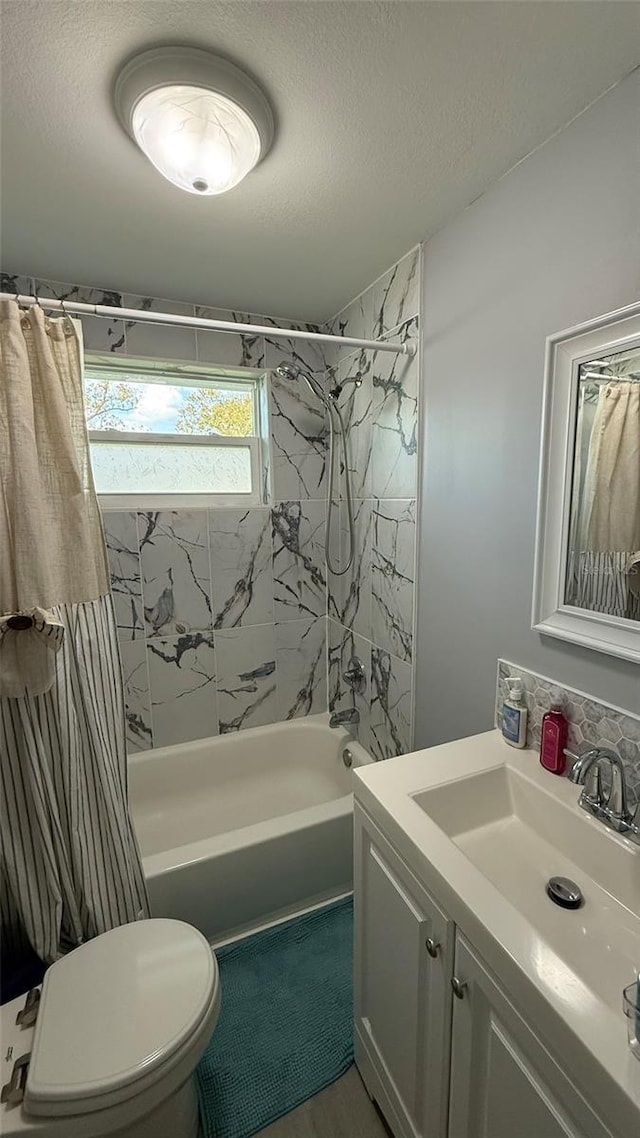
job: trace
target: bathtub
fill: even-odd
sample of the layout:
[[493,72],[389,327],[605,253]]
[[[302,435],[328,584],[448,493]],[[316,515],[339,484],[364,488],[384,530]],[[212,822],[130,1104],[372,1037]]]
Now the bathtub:
[[342,760],[347,746],[355,767],[372,761],[367,752],[342,729],[330,729],[324,714],[135,754],[129,757],[130,800],[154,916],[179,918],[196,926],[210,941],[218,941],[237,932],[349,890],[352,884],[352,773]]

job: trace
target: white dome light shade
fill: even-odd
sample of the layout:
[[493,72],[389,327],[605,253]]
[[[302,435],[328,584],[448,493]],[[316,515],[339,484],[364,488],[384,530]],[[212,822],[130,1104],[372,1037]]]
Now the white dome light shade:
[[162,175],[175,185],[193,194],[212,195],[223,193],[237,185],[259,161],[261,149],[260,135],[250,116],[233,101],[218,93],[187,85],[173,85],[151,91],[142,97],[133,110],[131,124],[134,137],[145,154]]
[[115,84],[114,96],[115,108],[122,125],[157,170],[174,185],[195,195],[206,196],[221,194],[237,185],[267,153],[273,140],[274,122],[270,106],[262,91],[251,78],[229,61],[201,49],[182,47],[162,47],[148,50],[132,58],[122,69]]

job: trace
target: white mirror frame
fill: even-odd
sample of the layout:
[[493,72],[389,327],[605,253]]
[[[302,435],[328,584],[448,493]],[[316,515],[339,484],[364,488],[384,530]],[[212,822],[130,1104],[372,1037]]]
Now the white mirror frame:
[[535,559],[532,628],[538,632],[640,663],[640,622],[566,605],[564,599],[576,423],[577,392],[580,364],[596,356],[613,354],[640,344],[640,301],[624,308],[548,337],[546,347]]

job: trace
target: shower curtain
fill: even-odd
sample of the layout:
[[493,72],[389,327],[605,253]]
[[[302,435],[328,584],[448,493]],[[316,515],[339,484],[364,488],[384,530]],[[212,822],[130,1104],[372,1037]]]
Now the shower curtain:
[[635,550],[640,544],[640,381],[615,381],[605,384],[600,391],[591,436],[585,479],[585,487],[582,511],[582,547],[594,552]]
[[67,317],[50,321],[38,307],[23,312],[14,301],[0,304],[0,910],[3,954],[10,957],[28,942],[43,962],[52,962],[71,948],[111,927],[149,915],[138,847],[128,811],[124,707],[117,637],[100,516],[93,484],[84,414],[81,327]]
[[575,525],[572,546],[573,551],[570,572],[573,596],[580,607],[634,619],[640,619],[640,381],[619,379],[604,384],[600,389],[590,432],[584,479],[579,481],[579,500],[574,491]]

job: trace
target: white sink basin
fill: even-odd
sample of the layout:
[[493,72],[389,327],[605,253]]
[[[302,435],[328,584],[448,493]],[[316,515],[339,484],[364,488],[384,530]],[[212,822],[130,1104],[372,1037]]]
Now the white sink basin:
[[[619,1013],[622,989],[640,969],[640,849],[613,834],[575,805],[576,788],[559,779],[553,793],[507,764],[443,783],[411,795],[414,801],[535,929],[560,958],[570,963],[572,971],[611,1008]],[[545,889],[550,876],[568,877],[578,884],[584,896],[584,905],[578,910],[562,909],[551,901]]]

